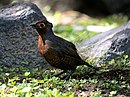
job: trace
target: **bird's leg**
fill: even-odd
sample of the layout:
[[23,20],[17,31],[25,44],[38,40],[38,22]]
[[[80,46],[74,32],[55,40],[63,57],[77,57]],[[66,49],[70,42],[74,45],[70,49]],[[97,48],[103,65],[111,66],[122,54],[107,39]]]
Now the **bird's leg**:
[[85,61],[85,65],[96,70],[99,70],[99,68],[91,66],[91,65],[86,62]]
[[54,75],[56,77],[60,76],[62,74],[67,72],[67,70],[65,70],[59,73]]
[[75,68],[73,71],[72,69],[68,76],[65,77],[64,80],[68,80],[70,77],[75,71]]

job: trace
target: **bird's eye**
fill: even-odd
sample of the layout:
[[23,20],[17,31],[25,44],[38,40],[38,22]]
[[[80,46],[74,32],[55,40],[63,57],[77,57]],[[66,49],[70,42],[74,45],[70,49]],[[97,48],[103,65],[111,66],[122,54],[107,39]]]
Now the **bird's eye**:
[[43,23],[42,23],[38,25],[40,29],[41,28],[45,28],[45,24]]

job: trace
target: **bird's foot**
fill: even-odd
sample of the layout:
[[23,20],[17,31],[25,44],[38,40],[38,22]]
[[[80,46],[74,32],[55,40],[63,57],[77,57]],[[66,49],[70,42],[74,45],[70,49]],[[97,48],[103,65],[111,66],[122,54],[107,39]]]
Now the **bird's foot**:
[[97,67],[93,67],[94,70],[98,71],[101,70]]
[[65,76],[60,79],[62,80],[69,80],[70,76]]
[[70,71],[69,75],[63,77],[62,80],[69,80],[70,76],[75,72],[75,70],[71,70],[71,73]]
[[60,76],[62,74],[68,72],[65,70],[59,73],[54,75],[56,77]]

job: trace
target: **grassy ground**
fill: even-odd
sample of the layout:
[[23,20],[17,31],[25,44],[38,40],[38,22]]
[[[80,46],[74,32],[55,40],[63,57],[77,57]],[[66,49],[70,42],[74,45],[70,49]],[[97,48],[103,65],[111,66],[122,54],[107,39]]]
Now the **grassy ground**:
[[[59,78],[52,76],[55,74],[61,71],[56,69],[49,67],[45,69],[43,63],[43,66],[39,65],[35,66],[31,66],[23,61],[23,65],[17,66],[11,66],[9,67],[4,65],[0,65],[0,97],[75,97],[108,97],[126,97],[130,96],[130,84],[129,86],[130,78],[129,59],[127,55],[122,59],[118,59],[117,61],[112,60],[109,64],[112,64],[110,65],[104,64],[101,66],[99,71],[95,71],[85,66],[81,66],[77,68],[76,72],[73,75],[70,80],[66,81]],[[54,30],[56,33],[58,35],[65,38],[70,41],[74,42],[76,44],[80,42],[93,36],[94,35],[99,33],[92,31],[88,31],[86,27],[90,25],[107,26],[112,27],[116,27],[124,23],[127,19],[126,17],[118,16],[112,16],[101,19],[94,19],[84,15],[77,14],[77,13],[70,12],[59,14],[61,13],[57,12],[54,14],[45,14],[49,16],[48,19],[53,22],[54,26]],[[67,17],[72,17],[70,18]]]
[[[130,78],[130,71],[128,68],[124,68],[125,66],[117,66],[119,67],[115,69],[109,68],[101,68],[100,71],[95,71],[83,66],[78,67],[76,71],[73,75],[70,80],[66,81],[59,78],[52,76],[61,70],[56,70],[52,68],[46,69],[45,69],[41,66],[27,66],[27,64],[22,64],[24,65],[18,66],[9,67],[2,65],[1,64],[0,73],[1,71],[0,80],[0,97],[75,97],[102,97],[126,97],[130,96],[130,84],[129,86]],[[121,67],[123,68],[125,69],[120,69]]]

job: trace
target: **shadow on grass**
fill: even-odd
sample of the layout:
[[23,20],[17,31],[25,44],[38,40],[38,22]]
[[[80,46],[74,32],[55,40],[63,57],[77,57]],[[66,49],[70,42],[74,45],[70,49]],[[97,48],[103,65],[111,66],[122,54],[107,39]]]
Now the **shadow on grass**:
[[74,75],[73,78],[78,79],[97,79],[98,81],[93,89],[94,92],[97,87],[99,91],[100,90],[102,95],[105,96],[109,97],[107,96],[109,96],[111,91],[116,91],[116,94],[113,96],[121,97],[130,96],[130,89],[129,85],[130,81],[130,70],[126,69],[128,70],[115,69],[117,70],[110,70],[99,72],[100,71],[95,72],[97,71],[93,72],[95,71],[89,71],[79,74],[79,71],[78,74]]

